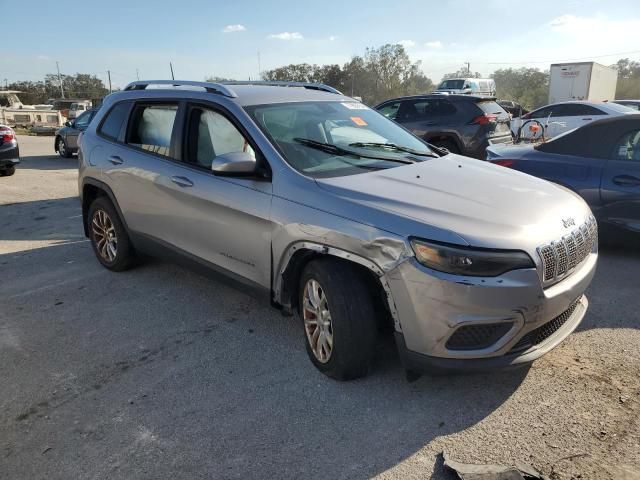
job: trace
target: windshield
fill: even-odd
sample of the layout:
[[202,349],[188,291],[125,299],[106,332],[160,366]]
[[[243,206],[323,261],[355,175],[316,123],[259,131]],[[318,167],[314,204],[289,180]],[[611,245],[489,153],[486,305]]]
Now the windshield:
[[250,106],[244,108],[278,149],[289,164],[300,172],[313,177],[330,177],[363,173],[426,160],[437,155],[422,141],[379,113],[358,102],[345,101],[341,102],[307,102]]
[[454,80],[446,80],[442,82],[438,88],[441,89],[452,89],[459,90],[463,89],[465,83],[465,79],[458,79]]

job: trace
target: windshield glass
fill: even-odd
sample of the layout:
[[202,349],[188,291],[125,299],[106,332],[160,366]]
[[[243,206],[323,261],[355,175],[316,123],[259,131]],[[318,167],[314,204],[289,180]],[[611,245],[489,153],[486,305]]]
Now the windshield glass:
[[445,80],[440,84],[439,89],[454,89],[458,90],[463,89],[465,83],[465,79],[457,79],[455,80]]
[[327,177],[348,175],[395,167],[424,160],[437,156],[424,142],[374,110],[358,102],[346,101],[342,102],[312,102],[258,105],[244,108],[279,150],[290,165],[302,173],[314,177]]

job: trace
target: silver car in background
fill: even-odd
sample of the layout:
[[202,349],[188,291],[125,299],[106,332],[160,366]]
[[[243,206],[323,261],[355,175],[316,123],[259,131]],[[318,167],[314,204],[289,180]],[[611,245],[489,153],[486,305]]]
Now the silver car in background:
[[435,149],[369,107],[321,84],[241,83],[226,84],[167,81],[139,81],[108,97],[83,135],[79,153],[79,183],[85,229],[99,261],[114,272],[132,267],[137,251],[152,252],[198,265],[261,293],[286,314],[298,313],[309,358],[319,370],[336,379],[353,379],[368,373],[379,333],[392,329],[406,370],[464,371],[526,365],[555,347],[578,326],[588,307],[584,293],[594,274],[597,260],[597,227],[590,210],[579,196],[561,187],[515,171]]

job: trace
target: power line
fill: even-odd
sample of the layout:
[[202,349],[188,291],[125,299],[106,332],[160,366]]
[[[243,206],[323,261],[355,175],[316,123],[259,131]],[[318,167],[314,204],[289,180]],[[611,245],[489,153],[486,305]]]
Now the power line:
[[636,50],[632,51],[620,52],[615,53],[577,58],[561,60],[547,60],[525,61],[499,62],[484,62],[478,61],[473,63],[477,63],[490,65],[513,64],[535,64],[542,63],[540,64],[551,63],[565,63],[574,61],[587,60],[622,55],[628,55],[638,53],[640,53],[640,50]]

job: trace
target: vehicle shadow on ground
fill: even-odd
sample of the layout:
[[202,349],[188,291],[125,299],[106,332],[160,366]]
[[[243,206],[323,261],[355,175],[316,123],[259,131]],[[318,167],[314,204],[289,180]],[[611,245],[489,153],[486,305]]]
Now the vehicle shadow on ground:
[[50,155],[43,155],[22,157],[20,164],[18,164],[17,169],[53,170],[57,170],[78,169],[78,160],[76,156],[69,158],[63,158],[54,152]]
[[0,204],[0,241],[20,241],[29,242],[45,240],[60,241],[73,241],[84,237],[82,226],[81,207],[78,196],[65,198],[22,202],[11,204]]

